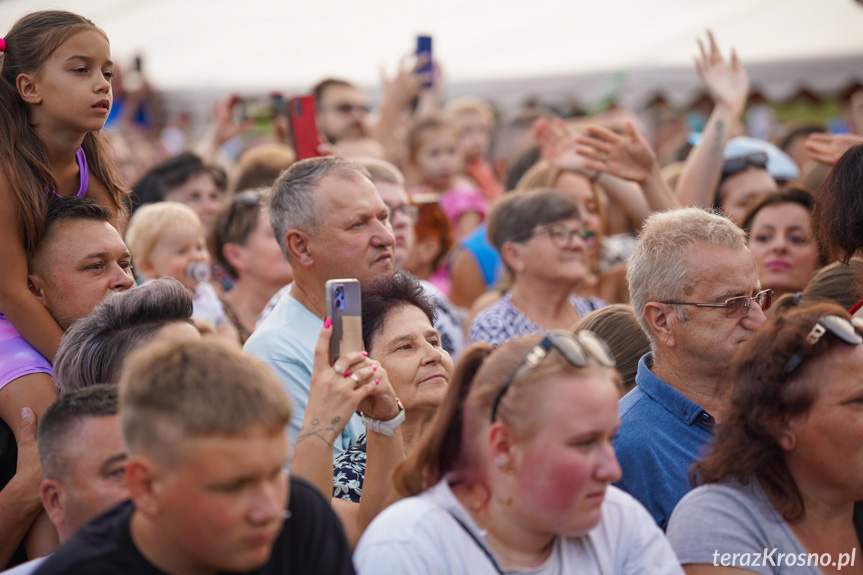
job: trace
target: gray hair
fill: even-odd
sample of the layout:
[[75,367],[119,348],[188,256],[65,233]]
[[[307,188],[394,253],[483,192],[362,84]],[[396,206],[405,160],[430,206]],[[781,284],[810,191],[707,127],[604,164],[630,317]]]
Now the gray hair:
[[193,310],[191,297],[186,289],[174,278],[162,278],[128,291],[112,293],[87,316],[75,322],[65,333],[61,341],[53,366],[55,387],[60,395],[95,384],[104,383],[118,383],[125,358],[134,350],[152,341],[161,328],[173,322],[190,322]]
[[[655,351],[655,339],[644,315],[644,307],[647,302],[684,299],[686,290],[693,284],[685,258],[691,252],[705,246],[720,246],[736,249],[746,249],[746,233],[729,219],[714,212],[691,207],[652,214],[644,223],[639,233],[639,240],[627,264],[627,281],[629,288],[631,304],[636,317],[651,343],[651,349]],[[686,319],[685,313],[679,309],[678,314],[682,321]]]
[[358,158],[353,160],[369,172],[370,179],[374,182],[383,182],[402,187],[405,187],[405,181],[401,172],[396,166],[389,162],[375,158]]
[[305,159],[295,163],[289,168],[275,181],[270,201],[270,218],[273,231],[286,259],[290,259],[285,240],[288,230],[298,230],[311,234],[318,233],[321,218],[314,193],[323,178],[329,176],[346,179],[355,180],[364,178],[370,180],[369,172],[358,163],[332,156]]

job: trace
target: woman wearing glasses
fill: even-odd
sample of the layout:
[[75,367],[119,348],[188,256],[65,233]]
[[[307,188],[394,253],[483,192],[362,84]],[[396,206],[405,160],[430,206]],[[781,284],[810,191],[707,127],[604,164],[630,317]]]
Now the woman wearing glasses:
[[845,311],[835,304],[820,304],[775,317],[761,328],[742,348],[735,367],[731,405],[708,456],[692,468],[691,477],[701,485],[685,496],[673,511],[667,534],[687,574],[756,572],[761,574],[863,572],[860,517],[855,511],[855,502],[863,500],[863,422],[863,339]]
[[680,567],[666,540],[647,512],[633,498],[609,485],[621,476],[611,441],[618,427],[617,405],[619,378],[607,348],[588,331],[576,335],[558,331],[511,340],[492,352],[488,344],[471,347],[461,362],[432,428],[412,454],[395,470],[396,489],[409,497],[391,506],[374,520],[361,540],[354,557],[359,575],[401,573],[497,574],[516,570],[520,573],[647,574],[681,573]]
[[469,326],[469,342],[482,342],[499,345],[515,337],[557,329],[569,330],[585,315],[608,304],[604,300],[573,295],[574,291],[587,276],[589,267],[585,230],[578,205],[570,196],[555,190],[541,189],[506,195],[495,204],[488,218],[488,237],[499,252],[512,277],[511,289],[499,300],[480,312]]
[[223,307],[227,316],[239,333],[241,343],[245,343],[254,329],[257,318],[271,297],[284,286],[292,281],[292,268],[284,258],[272,231],[268,210],[264,209],[264,190],[239,192],[218,210],[215,217],[213,235],[214,252],[218,262],[233,280],[233,287],[221,297]]

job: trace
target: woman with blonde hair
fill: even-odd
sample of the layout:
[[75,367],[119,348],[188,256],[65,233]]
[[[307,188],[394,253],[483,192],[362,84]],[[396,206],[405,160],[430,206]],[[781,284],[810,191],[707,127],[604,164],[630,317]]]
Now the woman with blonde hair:
[[630,496],[609,485],[621,476],[611,441],[619,425],[617,406],[619,380],[610,354],[598,338],[588,333],[553,332],[509,341],[494,351],[487,345],[478,345],[467,351],[446,394],[436,421],[421,443],[395,471],[396,489],[409,497],[389,507],[373,521],[359,543],[354,558],[359,575],[407,573],[496,574],[517,570],[521,573],[641,573],[653,575],[682,572],[664,536],[644,508]]

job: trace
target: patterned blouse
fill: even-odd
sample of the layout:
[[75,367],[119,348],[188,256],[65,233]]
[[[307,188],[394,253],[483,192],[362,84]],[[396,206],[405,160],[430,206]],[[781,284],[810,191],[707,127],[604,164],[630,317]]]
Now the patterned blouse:
[[356,503],[360,502],[366,464],[366,434],[362,433],[358,438],[357,442],[334,460],[333,497],[342,499]]
[[[548,331],[534,322],[520,311],[512,302],[512,292],[507,292],[502,298],[479,313],[470,325],[468,336],[468,344],[479,342],[486,342],[494,346],[498,346],[511,339],[536,333],[543,333]],[[570,294],[570,302],[582,318],[594,310],[607,306],[609,303],[597,297],[586,298]]]

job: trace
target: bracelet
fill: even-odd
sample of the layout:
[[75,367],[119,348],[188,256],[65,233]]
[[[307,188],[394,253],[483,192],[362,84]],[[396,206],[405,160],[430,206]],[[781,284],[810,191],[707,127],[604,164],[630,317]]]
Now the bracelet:
[[405,411],[399,402],[400,411],[396,416],[389,420],[384,421],[384,420],[373,419],[365,414],[361,414],[361,419],[364,426],[368,429],[377,433],[388,436],[394,436],[396,428],[398,428],[405,420]]

